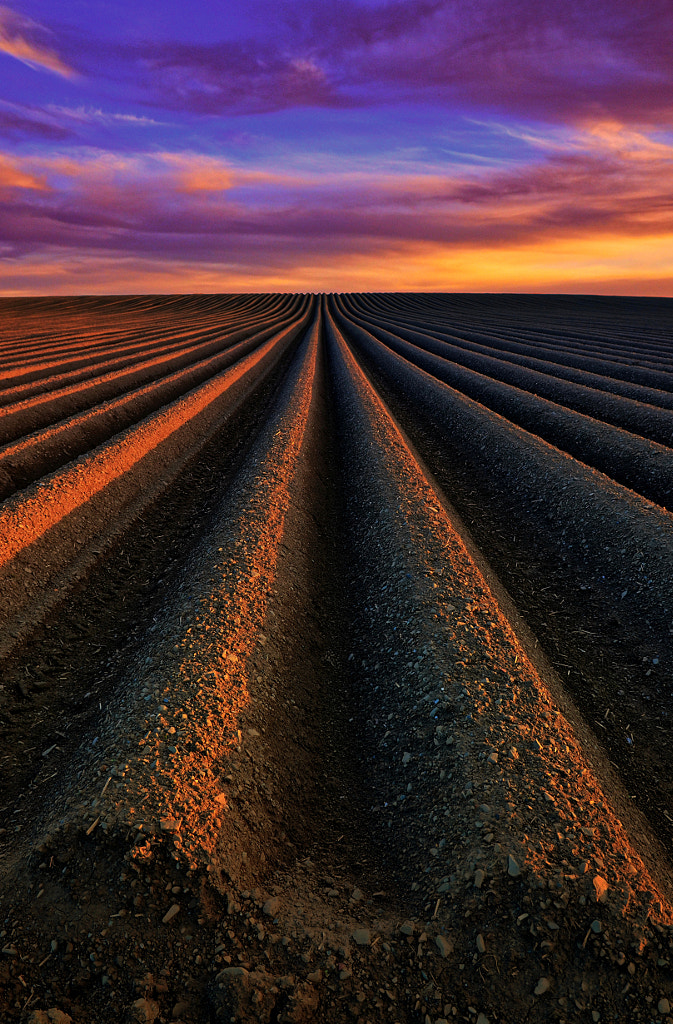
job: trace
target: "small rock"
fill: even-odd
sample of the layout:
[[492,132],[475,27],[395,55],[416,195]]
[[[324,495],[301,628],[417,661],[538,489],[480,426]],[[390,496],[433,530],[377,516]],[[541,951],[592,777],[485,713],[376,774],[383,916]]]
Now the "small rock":
[[364,895],[360,889],[355,888],[351,895],[351,900],[354,902],[358,902],[364,899]]
[[593,884],[596,896],[596,902],[602,903],[606,902],[608,890],[608,883],[602,876],[596,875],[593,879]]
[[489,1024],[489,1020],[486,1016],[486,1015],[480,1012],[477,1018],[476,1024]]
[[155,1001],[144,998],[140,998],[131,1005],[129,1016],[130,1021],[134,1024],[153,1024],[160,1012],[159,1004]]
[[232,966],[224,969],[217,974],[215,979],[218,983],[240,978],[247,978],[248,972],[245,968],[238,966]]
[[517,877],[520,875],[521,871],[520,867],[514,857],[510,854],[508,857],[507,867],[508,873],[511,877]]
[[671,1007],[670,1003],[668,999],[663,997],[659,1000],[657,1008],[659,1013],[663,1015],[666,1015],[670,1013]]
[[415,926],[413,921],[407,920],[401,925],[399,930],[402,934],[406,936],[410,936],[414,934]]
[[535,988],[534,993],[536,995],[541,995],[545,993],[550,989],[551,985],[549,979],[543,976],[538,982]]
[[481,869],[476,869],[474,876],[474,886],[479,889],[481,888],[486,877],[485,872]]
[[371,938],[369,929],[363,928],[353,930],[352,937],[356,944],[360,946],[370,946]]
[[266,916],[275,917],[280,907],[280,901],[278,897],[271,897],[263,904],[263,912]]
[[322,971],[319,969],[307,975],[307,981],[313,984],[319,983],[322,979]]
[[453,942],[442,935],[436,935],[435,942],[441,956],[445,959],[453,950]]
[[163,917],[162,922],[165,924],[169,923],[179,912],[181,908],[179,904],[173,904]]
[[174,832],[179,830],[179,823],[176,819],[169,817],[161,818],[159,823],[161,831]]
[[476,936],[476,946],[479,953],[485,953],[486,949],[485,942],[483,937],[481,933]]
[[497,763],[498,761],[498,753],[494,751],[490,753],[487,759],[489,763]]
[[600,934],[602,931],[602,923],[597,919],[591,922],[590,929],[596,934]]
[[291,1008],[287,1019],[292,1021],[311,1022],[317,1019],[316,1014],[320,1001],[319,993],[308,983],[299,983],[291,996]]

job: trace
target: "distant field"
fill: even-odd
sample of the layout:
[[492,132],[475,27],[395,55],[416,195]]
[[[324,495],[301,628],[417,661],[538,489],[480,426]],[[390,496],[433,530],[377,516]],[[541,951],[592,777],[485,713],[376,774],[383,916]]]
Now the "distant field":
[[35,1015],[52,1006],[73,1021],[409,1022],[664,1021],[673,1003],[673,742],[673,300],[589,297],[401,294],[137,296],[0,300],[0,938],[0,1018],[42,1024],[67,1019]]

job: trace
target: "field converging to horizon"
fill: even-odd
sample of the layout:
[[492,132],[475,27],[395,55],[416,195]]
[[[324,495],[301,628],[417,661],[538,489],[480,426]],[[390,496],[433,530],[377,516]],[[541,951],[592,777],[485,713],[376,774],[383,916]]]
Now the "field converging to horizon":
[[0,299],[0,659],[3,957],[0,968],[2,1018],[36,1024],[100,1021],[344,1022],[666,1020],[672,995],[671,793],[673,502],[673,301],[653,298],[302,293]]

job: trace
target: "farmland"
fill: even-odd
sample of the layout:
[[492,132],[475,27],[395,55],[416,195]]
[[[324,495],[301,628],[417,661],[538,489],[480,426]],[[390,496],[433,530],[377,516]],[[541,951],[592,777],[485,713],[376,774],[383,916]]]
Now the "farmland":
[[401,294],[144,296],[0,300],[0,854],[1,1019],[42,1023],[51,1007],[79,1021],[406,1022],[665,1021],[673,1004],[673,743],[673,301],[651,298]]

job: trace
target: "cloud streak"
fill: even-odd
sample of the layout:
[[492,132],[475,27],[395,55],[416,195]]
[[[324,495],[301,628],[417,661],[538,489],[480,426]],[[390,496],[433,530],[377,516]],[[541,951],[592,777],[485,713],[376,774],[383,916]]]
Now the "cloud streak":
[[0,51],[24,63],[33,68],[46,70],[65,78],[77,77],[75,71],[65,63],[57,53],[42,42],[42,38],[46,35],[45,29],[5,6],[0,6]]

